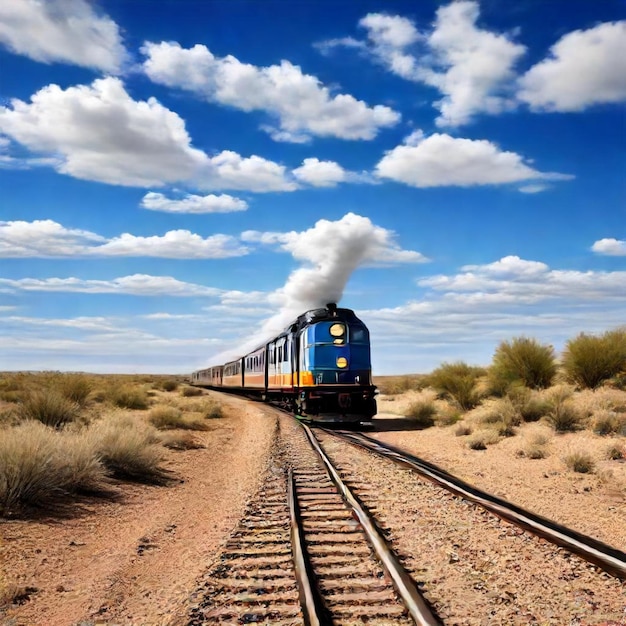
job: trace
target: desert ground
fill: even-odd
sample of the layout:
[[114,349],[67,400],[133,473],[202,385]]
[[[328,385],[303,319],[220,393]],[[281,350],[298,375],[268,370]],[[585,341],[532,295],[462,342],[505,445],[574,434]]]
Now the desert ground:
[[[0,623],[6,626],[125,624],[142,625],[171,624],[183,619],[196,581],[219,557],[219,552],[258,487],[270,455],[276,418],[263,404],[205,390],[200,396],[185,397],[183,384],[169,391],[142,381],[148,392],[148,406],[141,409],[113,408],[99,400],[86,402],[89,419],[96,423],[112,417],[137,420],[150,426],[160,451],[159,464],[167,479],[154,484],[109,477],[109,493],[76,494],[62,506],[7,505],[0,520]],[[409,450],[488,491],[623,550],[626,546],[626,441],[623,427],[626,416],[626,392],[602,387],[594,391],[571,392],[567,400],[575,403],[584,419],[575,430],[559,433],[547,418],[501,426],[503,407],[491,400],[460,414],[430,389],[406,389],[379,395],[379,413],[373,421],[370,435]],[[16,428],[14,403],[3,399],[0,410],[3,419],[2,436]],[[618,427],[595,433],[593,415],[608,411],[617,416]],[[175,407],[184,418],[163,428],[163,407]],[[426,404],[434,407],[431,420],[423,420],[424,412],[416,409]],[[220,410],[203,417],[206,405]],[[573,465],[572,458],[584,459],[582,466]],[[176,438],[187,445],[170,445]]]

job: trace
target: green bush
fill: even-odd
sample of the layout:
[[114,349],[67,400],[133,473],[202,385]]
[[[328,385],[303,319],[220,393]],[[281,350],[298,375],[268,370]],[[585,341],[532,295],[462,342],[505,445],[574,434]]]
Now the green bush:
[[494,355],[492,364],[489,370],[489,380],[494,387],[505,387],[513,383],[521,383],[530,389],[542,389],[550,387],[557,371],[554,349],[550,346],[540,344],[534,338],[518,337],[508,341],[504,341],[499,344]]
[[562,361],[562,365],[566,376],[569,381],[583,388],[596,388],[604,382],[620,376],[626,369],[626,326],[614,330],[608,331],[599,336],[589,335],[582,333],[567,342],[565,348]]
[[461,409],[465,411],[469,410],[477,405],[479,401],[478,394],[476,390],[476,384],[478,380],[485,372],[484,368],[471,366],[463,362],[458,362],[454,363],[445,363],[433,371],[427,378],[428,384],[440,393],[452,399]]
[[74,421],[79,417],[80,411],[80,406],[75,402],[68,399],[53,389],[45,389],[28,393],[23,399],[19,409],[19,414],[22,419],[35,420],[54,428],[61,428],[66,424]]

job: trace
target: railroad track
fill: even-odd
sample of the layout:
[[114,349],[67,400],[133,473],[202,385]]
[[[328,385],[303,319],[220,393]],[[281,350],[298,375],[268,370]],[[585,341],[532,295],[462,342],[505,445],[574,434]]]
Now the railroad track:
[[350,625],[364,623],[373,626],[412,624],[433,626],[442,624],[421,595],[416,585],[387,544],[382,531],[343,481],[307,426],[282,420],[283,427],[290,430],[287,437],[277,436],[277,455],[273,460],[263,486],[221,554],[219,563],[208,572],[195,595],[187,625],[215,624],[330,625]]
[[[534,624],[530,605],[515,601],[516,591],[508,588],[498,596],[497,567],[491,579],[492,588],[486,587],[480,573],[486,561],[462,564],[454,571],[458,558],[446,548],[445,564],[437,554],[435,544],[427,544],[427,552],[416,550],[397,536],[396,529],[406,538],[406,521],[410,518],[417,532],[422,514],[398,517],[398,506],[384,494],[384,482],[373,487],[360,477],[361,452],[353,452],[353,466],[345,457],[349,448],[356,446],[393,460],[498,516],[582,556],[615,577],[626,579],[626,555],[622,552],[516,507],[478,490],[433,465],[360,433],[309,428],[282,414],[277,420],[274,453],[263,485],[219,557],[219,561],[204,577],[184,623],[193,626],[208,624],[323,625],[368,625],[467,623],[467,615],[488,617],[493,608],[481,599],[469,613],[459,613],[462,605],[439,588],[439,582],[451,576],[451,589],[465,578],[479,595],[493,594],[497,603],[511,603],[511,610],[503,609],[494,623],[517,623],[517,616],[523,615],[523,623]],[[508,563],[514,562],[519,549],[529,554],[541,545],[520,530],[504,530],[499,534],[505,544],[512,543]],[[566,560],[543,585],[562,580],[576,580],[583,570]],[[340,463],[339,471],[318,443],[320,439]],[[390,537],[405,555],[399,559],[386,544]],[[428,506],[449,506],[433,492]],[[475,522],[454,518],[458,527],[473,528]],[[397,471],[389,464],[390,480],[395,483]],[[429,602],[423,599],[420,590],[427,589]],[[587,592],[583,584],[575,602]],[[384,515],[376,522],[369,512]],[[407,503],[413,497],[407,482]],[[495,518],[484,511],[485,520]],[[450,548],[463,549],[459,546],[450,542]],[[594,576],[592,567],[585,576]],[[416,584],[411,576],[424,582]]]
[[454,494],[478,504],[488,511],[530,532],[570,551],[619,579],[626,580],[626,553],[597,540],[538,515],[479,489],[454,476],[437,466],[407,452],[361,433],[323,429],[328,434],[361,448],[382,456],[411,469]]

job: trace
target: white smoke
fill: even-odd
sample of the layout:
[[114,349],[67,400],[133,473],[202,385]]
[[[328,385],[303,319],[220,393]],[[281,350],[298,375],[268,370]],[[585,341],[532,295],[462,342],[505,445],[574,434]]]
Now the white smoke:
[[300,232],[293,231],[285,233],[247,231],[241,235],[244,241],[276,246],[281,250],[288,252],[303,265],[292,272],[283,286],[267,296],[268,301],[276,308],[276,313],[261,323],[257,331],[242,345],[214,357],[211,362],[221,363],[246,353],[282,331],[299,315],[310,309],[321,307],[330,302],[340,303],[345,288],[353,272],[360,267],[367,265],[384,265],[425,262],[429,260],[419,252],[402,249],[395,241],[395,232],[375,225],[367,218],[349,212],[338,221],[320,220],[310,229]]

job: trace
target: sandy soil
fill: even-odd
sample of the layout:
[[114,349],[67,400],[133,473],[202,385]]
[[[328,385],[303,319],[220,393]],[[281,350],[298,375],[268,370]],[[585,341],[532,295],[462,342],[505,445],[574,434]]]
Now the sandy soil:
[[[168,466],[182,481],[169,488],[125,484],[123,501],[86,503],[81,514],[73,518],[0,522],[0,583],[35,589],[21,605],[0,609],[0,624],[7,626],[51,626],[107,624],[164,625],[181,615],[200,575],[216,561],[219,551],[258,485],[269,455],[276,420],[261,405],[219,395],[227,413],[210,432],[198,434],[207,448],[182,452],[168,451]],[[624,443],[624,438],[600,437],[589,432],[558,436],[551,432],[539,433],[547,437],[545,459],[531,459],[518,453],[544,426],[533,424],[523,426],[514,437],[505,438],[483,451],[469,450],[466,437],[455,437],[456,425],[408,431],[406,421],[389,414],[378,416],[376,437],[411,450],[484,489],[622,549],[626,549],[626,462],[606,460],[604,451],[611,442]],[[562,459],[568,449],[581,447],[592,453],[597,464],[592,474],[577,474],[568,469]]]
[[6,626],[49,626],[82,623],[166,624],[183,607],[196,579],[210,564],[243,512],[247,499],[257,488],[269,451],[275,420],[262,412],[262,408],[237,398],[221,398],[227,416],[216,421],[213,430],[197,434],[206,448],[187,451],[168,451],[167,467],[181,479],[172,488],[124,484],[124,498],[119,502],[86,503],[81,515],[68,519],[47,519],[36,521],[5,521],[0,524],[0,579],[4,584],[36,589],[23,604],[0,611],[0,623]]

